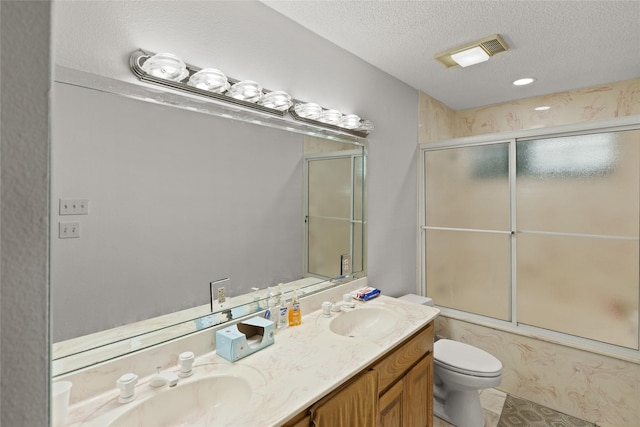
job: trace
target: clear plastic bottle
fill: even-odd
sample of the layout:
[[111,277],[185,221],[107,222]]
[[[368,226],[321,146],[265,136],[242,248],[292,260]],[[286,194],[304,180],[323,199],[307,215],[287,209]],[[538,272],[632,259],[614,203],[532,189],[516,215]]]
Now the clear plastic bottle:
[[276,328],[280,329],[284,329],[289,327],[289,307],[288,303],[284,297],[285,296],[281,296],[280,302],[280,306],[278,308],[278,315],[279,317]]
[[275,294],[270,286],[269,289],[269,298],[267,304],[267,309],[264,314],[264,318],[273,322],[277,326],[278,318],[278,312],[275,301]]
[[297,294],[297,289],[293,293],[293,297],[291,309],[289,311],[289,326],[299,326],[302,322],[302,317],[300,305]]

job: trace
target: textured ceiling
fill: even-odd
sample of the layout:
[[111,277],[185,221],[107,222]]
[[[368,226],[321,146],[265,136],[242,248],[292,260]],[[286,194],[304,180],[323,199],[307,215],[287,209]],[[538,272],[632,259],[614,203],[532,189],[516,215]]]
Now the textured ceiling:
[[[640,77],[640,1],[451,1],[262,1],[268,6],[400,80],[432,96],[455,110],[471,108],[567,90],[632,79]],[[510,51],[495,56],[487,62],[466,68],[456,67],[447,69],[433,59],[434,54],[492,34],[500,34],[510,47]],[[513,87],[512,80],[530,76],[537,79],[534,84],[524,87]]]

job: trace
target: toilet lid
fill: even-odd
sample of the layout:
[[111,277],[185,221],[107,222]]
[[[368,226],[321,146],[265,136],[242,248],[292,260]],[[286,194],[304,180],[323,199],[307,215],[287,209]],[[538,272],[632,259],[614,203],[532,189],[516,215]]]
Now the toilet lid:
[[483,376],[490,377],[502,374],[502,365],[500,361],[492,355],[485,351],[464,343],[446,339],[440,339],[434,343],[434,363],[451,370],[465,374],[476,376]]

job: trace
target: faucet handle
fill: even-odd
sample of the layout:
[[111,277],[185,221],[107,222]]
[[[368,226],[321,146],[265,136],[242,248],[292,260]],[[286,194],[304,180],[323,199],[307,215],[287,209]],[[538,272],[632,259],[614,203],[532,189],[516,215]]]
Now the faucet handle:
[[127,403],[133,401],[135,398],[135,386],[138,381],[138,375],[132,373],[128,373],[121,376],[116,382],[116,384],[120,390],[120,395],[117,400],[121,403]]
[[194,352],[188,351],[180,354],[178,362],[180,369],[178,375],[183,378],[191,376],[193,373],[193,365],[195,358]]

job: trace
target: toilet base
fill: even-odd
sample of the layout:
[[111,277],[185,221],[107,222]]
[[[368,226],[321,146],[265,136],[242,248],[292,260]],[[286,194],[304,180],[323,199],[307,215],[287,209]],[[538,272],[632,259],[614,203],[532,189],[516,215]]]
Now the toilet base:
[[[471,391],[447,391],[445,400],[434,396],[434,415],[458,427],[483,427],[485,421],[480,402],[478,391],[473,390]],[[438,393],[433,393],[437,396]]]

